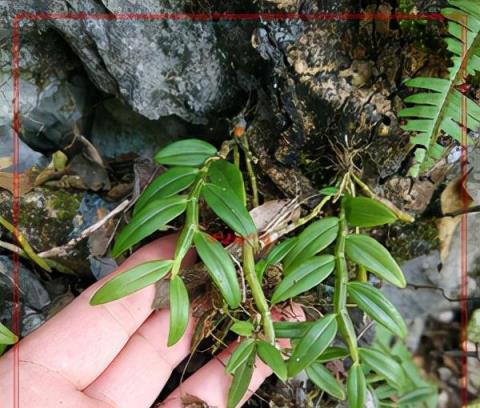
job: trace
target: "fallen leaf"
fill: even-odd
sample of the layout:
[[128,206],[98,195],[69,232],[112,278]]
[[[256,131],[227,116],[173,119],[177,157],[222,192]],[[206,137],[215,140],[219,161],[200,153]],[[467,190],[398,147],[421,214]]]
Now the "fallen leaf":
[[[278,230],[284,228],[289,223],[298,219],[300,215],[300,207],[291,205],[295,203],[290,200],[282,200],[276,200],[268,201],[261,205],[251,210],[250,213],[259,233],[263,233],[267,230]],[[276,223],[277,217],[283,214],[285,215],[282,219],[278,218],[278,223]]]
[[[23,195],[31,191],[34,186],[35,175],[34,175],[29,171],[19,174],[19,194]],[[0,172],[0,189],[4,189],[9,191],[13,194],[13,183],[14,177],[13,173]]]
[[[441,209],[443,214],[453,213],[466,207],[470,206],[473,201],[471,197],[466,189],[465,184],[466,178],[462,177],[459,177],[448,184],[441,195]],[[440,244],[440,256],[443,263],[445,261],[448,255],[452,240],[456,229],[461,220],[461,215],[457,216],[451,217],[443,217],[437,220],[438,237]]]

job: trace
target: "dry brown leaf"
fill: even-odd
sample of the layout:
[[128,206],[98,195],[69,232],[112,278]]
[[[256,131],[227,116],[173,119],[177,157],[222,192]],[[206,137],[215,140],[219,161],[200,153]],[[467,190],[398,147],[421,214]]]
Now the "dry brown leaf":
[[[21,196],[31,191],[34,186],[35,175],[28,171],[19,175],[19,192]],[[4,189],[9,191],[13,194],[13,185],[14,177],[12,173],[0,172],[0,189]]]
[[[285,227],[289,223],[298,219],[300,215],[300,208],[297,206],[291,208],[292,201],[284,199],[282,200],[276,200],[268,201],[258,207],[251,210],[250,213],[259,233],[264,233],[268,229],[275,224],[273,230],[277,230]],[[284,213],[284,217],[278,219],[279,223],[275,223],[277,217],[279,217]]]
[[[460,177],[450,182],[441,194],[441,208],[443,214],[453,213],[466,207],[470,206],[473,201],[465,186],[465,177]],[[453,217],[443,217],[437,220],[438,237],[440,244],[440,254],[442,262],[445,262],[448,255],[452,240],[456,229],[461,220],[461,215]]]

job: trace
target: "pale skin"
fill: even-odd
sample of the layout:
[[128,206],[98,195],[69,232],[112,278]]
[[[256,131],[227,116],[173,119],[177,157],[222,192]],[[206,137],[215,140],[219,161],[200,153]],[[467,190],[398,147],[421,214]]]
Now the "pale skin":
[[[189,353],[193,330],[195,323],[191,317],[186,333],[174,347],[167,348],[169,310],[153,311],[151,306],[154,295],[153,285],[115,302],[99,306],[90,306],[89,301],[94,292],[104,283],[105,279],[91,286],[59,313],[19,343],[19,402],[19,407],[66,408],[147,408],[152,405],[174,369]],[[208,406],[221,408],[226,407],[227,394],[232,378],[225,373],[224,367],[232,350],[236,347],[236,342],[209,362],[180,385],[160,406],[166,408],[182,408],[182,396],[193,395],[206,402]],[[171,259],[175,248],[176,236],[172,235],[159,239],[143,247],[124,262],[114,274],[120,273],[142,262],[157,259]],[[0,407],[13,407],[13,354],[11,349],[0,360]],[[270,369],[257,359],[248,392],[239,406],[243,404],[271,373]],[[304,320],[303,312],[299,309],[289,311],[289,320]],[[196,255],[192,252],[186,256],[185,264],[193,264]]]

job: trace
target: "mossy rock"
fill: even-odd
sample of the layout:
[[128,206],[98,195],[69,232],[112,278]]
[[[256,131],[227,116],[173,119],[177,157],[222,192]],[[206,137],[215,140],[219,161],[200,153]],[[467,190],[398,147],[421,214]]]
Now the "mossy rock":
[[[21,196],[20,202],[19,223],[20,230],[37,253],[66,244],[71,238],[74,227],[73,221],[76,216],[82,197],[82,193],[44,188],[37,188]],[[89,273],[88,252],[85,242],[81,242],[68,256],[56,260],[80,274]],[[6,191],[0,191],[0,215],[11,221],[12,217],[12,195]]]

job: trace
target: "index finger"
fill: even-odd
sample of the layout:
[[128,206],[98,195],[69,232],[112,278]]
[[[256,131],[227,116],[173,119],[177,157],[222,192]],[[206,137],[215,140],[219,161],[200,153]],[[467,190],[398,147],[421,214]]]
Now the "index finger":
[[[82,390],[102,373],[128,341],[130,337],[152,312],[152,303],[156,289],[152,285],[116,301],[97,306],[90,306],[89,301],[94,292],[113,275],[110,275],[90,287],[60,312],[33,333],[22,340],[19,345],[21,361],[27,361],[41,366],[59,374],[75,386],[78,390]],[[114,274],[120,273],[138,264],[155,259],[171,259],[175,250],[176,234],[159,239],[143,247],[122,264]],[[188,264],[194,261],[193,251],[184,259]],[[6,357],[0,363],[0,373],[5,370]]]

